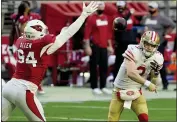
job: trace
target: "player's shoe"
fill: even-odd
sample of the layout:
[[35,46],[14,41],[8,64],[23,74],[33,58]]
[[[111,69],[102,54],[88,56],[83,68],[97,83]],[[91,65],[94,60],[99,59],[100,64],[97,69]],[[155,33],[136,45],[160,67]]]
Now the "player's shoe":
[[103,88],[102,91],[103,93],[108,94],[112,94],[112,90],[106,89],[108,88]]
[[38,94],[45,94],[45,92],[42,88],[42,90],[38,90]]
[[92,91],[94,95],[95,94],[100,95],[104,93],[98,88],[94,88]]
[[38,87],[38,94],[45,94],[45,91],[43,89],[41,85]]

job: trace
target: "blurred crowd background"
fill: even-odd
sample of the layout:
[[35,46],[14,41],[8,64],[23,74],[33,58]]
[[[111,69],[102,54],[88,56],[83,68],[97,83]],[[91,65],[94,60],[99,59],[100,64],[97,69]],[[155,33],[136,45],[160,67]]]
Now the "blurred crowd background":
[[[162,1],[151,2],[143,1],[104,1],[104,4],[100,3],[99,11],[96,15],[104,15],[108,24],[108,39],[110,42],[108,47],[104,47],[103,45],[99,45],[104,37],[105,35],[100,34],[99,40],[95,41],[94,32],[88,27],[92,26],[91,21],[91,17],[87,19],[85,23],[78,32],[59,49],[55,54],[51,56],[51,60],[49,62],[49,67],[43,80],[42,85],[53,86],[66,86],[89,87],[93,89],[97,88],[99,83],[101,88],[108,87],[112,87],[112,83],[120,66],[122,59],[121,55],[126,48],[128,44],[138,44],[142,33],[147,29],[152,28],[159,31],[164,31],[161,36],[162,38],[163,52],[165,61],[164,66],[164,71],[159,84],[163,84],[163,90],[168,90],[168,83],[176,85],[176,0],[164,0]],[[59,34],[62,28],[70,25],[81,14],[82,8],[82,2],[80,1],[30,1],[9,1],[2,0],[1,25],[1,30],[2,34],[1,41],[1,48],[2,56],[1,60],[2,64],[1,67],[2,77],[6,82],[11,78],[13,73],[15,70],[16,61],[13,54],[15,48],[13,45],[14,40],[23,32],[23,26],[29,19],[40,19],[48,26],[49,32],[56,35]],[[123,17],[127,20],[127,27],[125,32],[116,32],[112,31],[112,20],[118,16]],[[150,18],[146,20],[148,16],[153,13],[156,9],[157,10],[154,16],[161,15],[164,20],[158,21],[154,23],[154,26],[149,26],[147,21],[158,19],[159,18]],[[22,2],[26,2],[27,6],[21,6]],[[168,29],[169,33],[163,33]],[[99,56],[94,52],[100,52]],[[88,45],[86,40],[90,40]],[[14,47],[11,51],[9,47]],[[101,31],[105,31],[102,27]],[[103,53],[106,49],[107,53]],[[91,48],[92,53],[89,52]],[[105,59],[97,57],[104,57]],[[104,22],[100,23],[104,25]],[[87,48],[84,46],[87,45]],[[151,8],[152,13],[150,11]]]

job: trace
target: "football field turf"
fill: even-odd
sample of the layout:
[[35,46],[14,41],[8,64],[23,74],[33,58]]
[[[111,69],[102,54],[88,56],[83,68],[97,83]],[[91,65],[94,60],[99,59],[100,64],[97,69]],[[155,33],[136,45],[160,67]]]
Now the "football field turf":
[[[107,120],[107,118],[109,103],[108,101],[89,101],[85,102],[52,102],[44,103],[43,105],[47,121],[102,121]],[[147,100],[147,102],[149,110],[149,120],[152,121],[159,120],[157,121],[163,120],[170,121],[168,120],[175,121],[176,121],[176,100],[174,99],[153,99],[151,100]],[[15,109],[17,110],[13,111],[12,115],[9,119],[9,121],[27,121],[26,117],[23,114],[19,109]],[[120,119],[124,121],[138,120],[135,114],[130,110],[125,109],[122,114]]]

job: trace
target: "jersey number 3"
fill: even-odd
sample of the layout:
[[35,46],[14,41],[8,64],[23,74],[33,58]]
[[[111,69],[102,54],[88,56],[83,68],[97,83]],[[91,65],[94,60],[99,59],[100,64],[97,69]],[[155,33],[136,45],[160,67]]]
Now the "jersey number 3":
[[17,49],[18,61],[20,63],[32,64],[33,67],[36,67],[37,60],[35,60],[34,56],[34,52],[30,51],[27,56],[26,58],[24,55],[24,54],[23,50],[19,49],[18,51]]
[[140,66],[136,69],[140,71],[140,73],[139,73],[141,76],[144,75],[146,69],[145,66]]

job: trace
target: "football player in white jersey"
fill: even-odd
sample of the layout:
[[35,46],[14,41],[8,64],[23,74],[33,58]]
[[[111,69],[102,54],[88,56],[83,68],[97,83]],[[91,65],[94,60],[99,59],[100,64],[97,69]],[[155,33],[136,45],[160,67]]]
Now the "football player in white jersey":
[[[140,44],[136,45],[128,45],[128,47],[124,54],[123,53],[124,60],[120,68],[116,78],[114,82],[114,86],[112,99],[110,103],[109,111],[108,116],[108,121],[118,121],[122,112],[124,108],[132,109],[136,114],[137,115],[140,122],[148,122],[148,109],[145,98],[142,94],[141,87],[144,87],[143,86],[147,87],[150,92],[156,92],[156,84],[157,78],[159,74],[159,70],[162,68],[164,60],[163,57],[161,53],[157,51],[157,49],[160,44],[160,42],[158,34],[154,31],[146,31],[142,36],[140,42]],[[151,76],[150,81],[146,79],[149,75]]]

